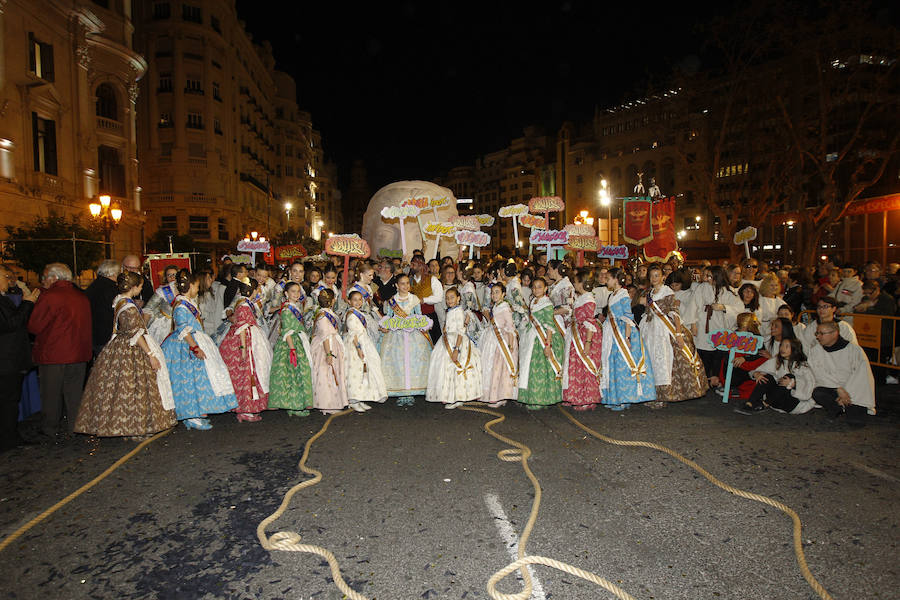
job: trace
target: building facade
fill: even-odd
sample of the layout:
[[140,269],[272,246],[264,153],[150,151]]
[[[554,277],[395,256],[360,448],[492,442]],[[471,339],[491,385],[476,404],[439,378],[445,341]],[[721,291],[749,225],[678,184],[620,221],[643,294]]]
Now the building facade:
[[101,195],[111,195],[111,206],[123,209],[122,221],[111,236],[113,256],[140,250],[143,216],[138,174],[135,104],[139,98],[138,85],[147,68],[145,60],[132,47],[133,31],[131,3],[113,0],[0,0],[0,225],[18,226],[54,215],[90,223],[89,205]]

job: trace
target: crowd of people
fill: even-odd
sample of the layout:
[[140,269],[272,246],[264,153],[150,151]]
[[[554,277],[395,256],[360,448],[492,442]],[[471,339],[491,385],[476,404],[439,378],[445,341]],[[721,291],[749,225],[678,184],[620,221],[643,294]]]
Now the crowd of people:
[[[880,357],[868,355],[857,343],[850,314],[896,315],[899,291],[896,263],[885,273],[877,263],[867,263],[860,274],[853,265],[820,264],[813,274],[802,268],[776,271],[750,257],[735,265],[682,265],[676,258],[664,263],[575,267],[571,255],[562,260],[505,258],[483,261],[426,258],[417,250],[406,264],[397,259],[353,260],[349,281],[340,281],[341,257],[320,257],[280,267],[222,262],[216,275],[209,267],[193,270],[165,267],[162,286],[154,290],[135,255],[100,264],[95,281],[83,292],[73,283],[71,270],[61,262],[46,265],[39,289],[29,291],[10,266],[0,266],[0,392],[3,449],[24,443],[16,424],[24,376],[36,364],[41,398],[42,442],[75,433],[141,438],[182,423],[189,429],[211,429],[210,414],[232,412],[240,422],[260,422],[265,411],[279,409],[299,418],[318,410],[329,414],[349,407],[361,412],[392,397],[398,406],[410,406],[419,398],[453,409],[477,399],[496,408],[512,402],[534,411],[560,403],[576,410],[607,409],[618,412],[640,403],[654,409],[714,392],[735,400],[738,412],[751,415],[767,408],[794,415],[820,408],[831,417],[860,423],[875,411],[875,381],[896,383],[886,368],[869,366],[892,355],[894,322],[885,320]],[[729,354],[713,345],[709,334],[719,330],[743,332],[763,338],[763,346],[751,354],[736,354],[731,363],[732,390],[724,390]]]

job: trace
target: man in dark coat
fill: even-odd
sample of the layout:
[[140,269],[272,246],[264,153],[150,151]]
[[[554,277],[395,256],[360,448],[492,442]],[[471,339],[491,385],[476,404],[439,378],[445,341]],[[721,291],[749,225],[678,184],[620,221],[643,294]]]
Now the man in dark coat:
[[42,280],[44,291],[33,310],[28,323],[28,330],[36,337],[31,356],[38,367],[43,418],[43,432],[51,437],[58,433],[64,402],[68,421],[68,432],[72,433],[81,400],[87,363],[92,357],[91,307],[87,296],[73,284],[71,270],[63,263],[51,263],[44,269]]
[[92,348],[93,358],[97,356],[112,336],[114,311],[112,304],[118,294],[116,279],[121,270],[119,264],[112,260],[104,260],[97,269],[98,276],[88,287],[84,292],[90,301],[92,321]]
[[134,299],[142,308],[152,298],[155,291],[149,278],[142,272],[140,258],[136,255],[130,254],[125,256],[122,262],[122,271],[128,271],[135,272],[143,278],[143,284],[141,293],[139,297]]
[[10,449],[25,443],[17,431],[18,410],[24,376],[31,364],[30,355],[30,345],[27,329],[27,324],[37,299],[41,292],[37,289],[24,296],[18,306],[8,296],[9,287],[16,285],[16,275],[8,268],[0,264],[0,452]]

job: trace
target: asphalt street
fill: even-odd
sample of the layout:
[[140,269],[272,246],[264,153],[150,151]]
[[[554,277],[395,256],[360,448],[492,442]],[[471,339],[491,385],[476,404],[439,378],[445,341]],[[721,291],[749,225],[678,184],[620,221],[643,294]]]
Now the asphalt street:
[[[282,412],[267,412],[260,423],[237,423],[231,415],[212,416],[213,430],[205,432],[177,428],[0,552],[0,598],[342,599],[325,562],[315,555],[263,551],[256,538],[256,525],[277,508],[285,491],[304,478],[296,468],[304,444],[325,422],[323,414],[293,419]],[[499,461],[495,453],[507,447],[481,430],[488,416],[418,402],[414,407],[378,406],[366,413],[339,417],[313,446],[308,463],[325,474],[322,483],[298,493],[287,512],[268,531],[297,531],[305,542],[326,547],[336,554],[349,585],[373,600],[487,599],[486,581],[511,561],[534,495],[519,464]],[[647,449],[612,446],[586,436],[556,409],[534,412],[511,406],[501,409],[508,419],[494,429],[531,447],[530,465],[543,486],[543,502],[526,551],[566,562],[609,579],[639,599],[811,600],[817,598],[800,574],[792,548],[791,519],[774,509],[727,493],[665,454]],[[800,513],[809,568],[835,599],[900,599],[900,568],[897,564],[900,485],[900,390],[897,385],[879,389],[879,413],[863,427],[830,421],[819,411],[795,417],[769,411],[752,416],[739,415],[714,395],[654,411],[640,405],[623,412],[575,413],[586,425],[615,438],[655,441],[686,455],[727,483],[786,503]],[[0,540],[95,476],[135,446],[136,442],[78,436],[55,444],[20,448],[0,455]],[[546,567],[535,567],[536,597],[569,600],[613,598],[611,594],[590,583]],[[522,585],[512,576],[500,585],[502,592],[518,591]]]

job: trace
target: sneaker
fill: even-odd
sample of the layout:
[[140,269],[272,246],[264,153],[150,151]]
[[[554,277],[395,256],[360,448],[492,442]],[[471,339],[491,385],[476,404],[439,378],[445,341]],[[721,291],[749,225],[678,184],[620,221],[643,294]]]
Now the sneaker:
[[724,387],[715,387],[717,388],[713,388],[714,393],[718,395],[718,396],[724,396]]

